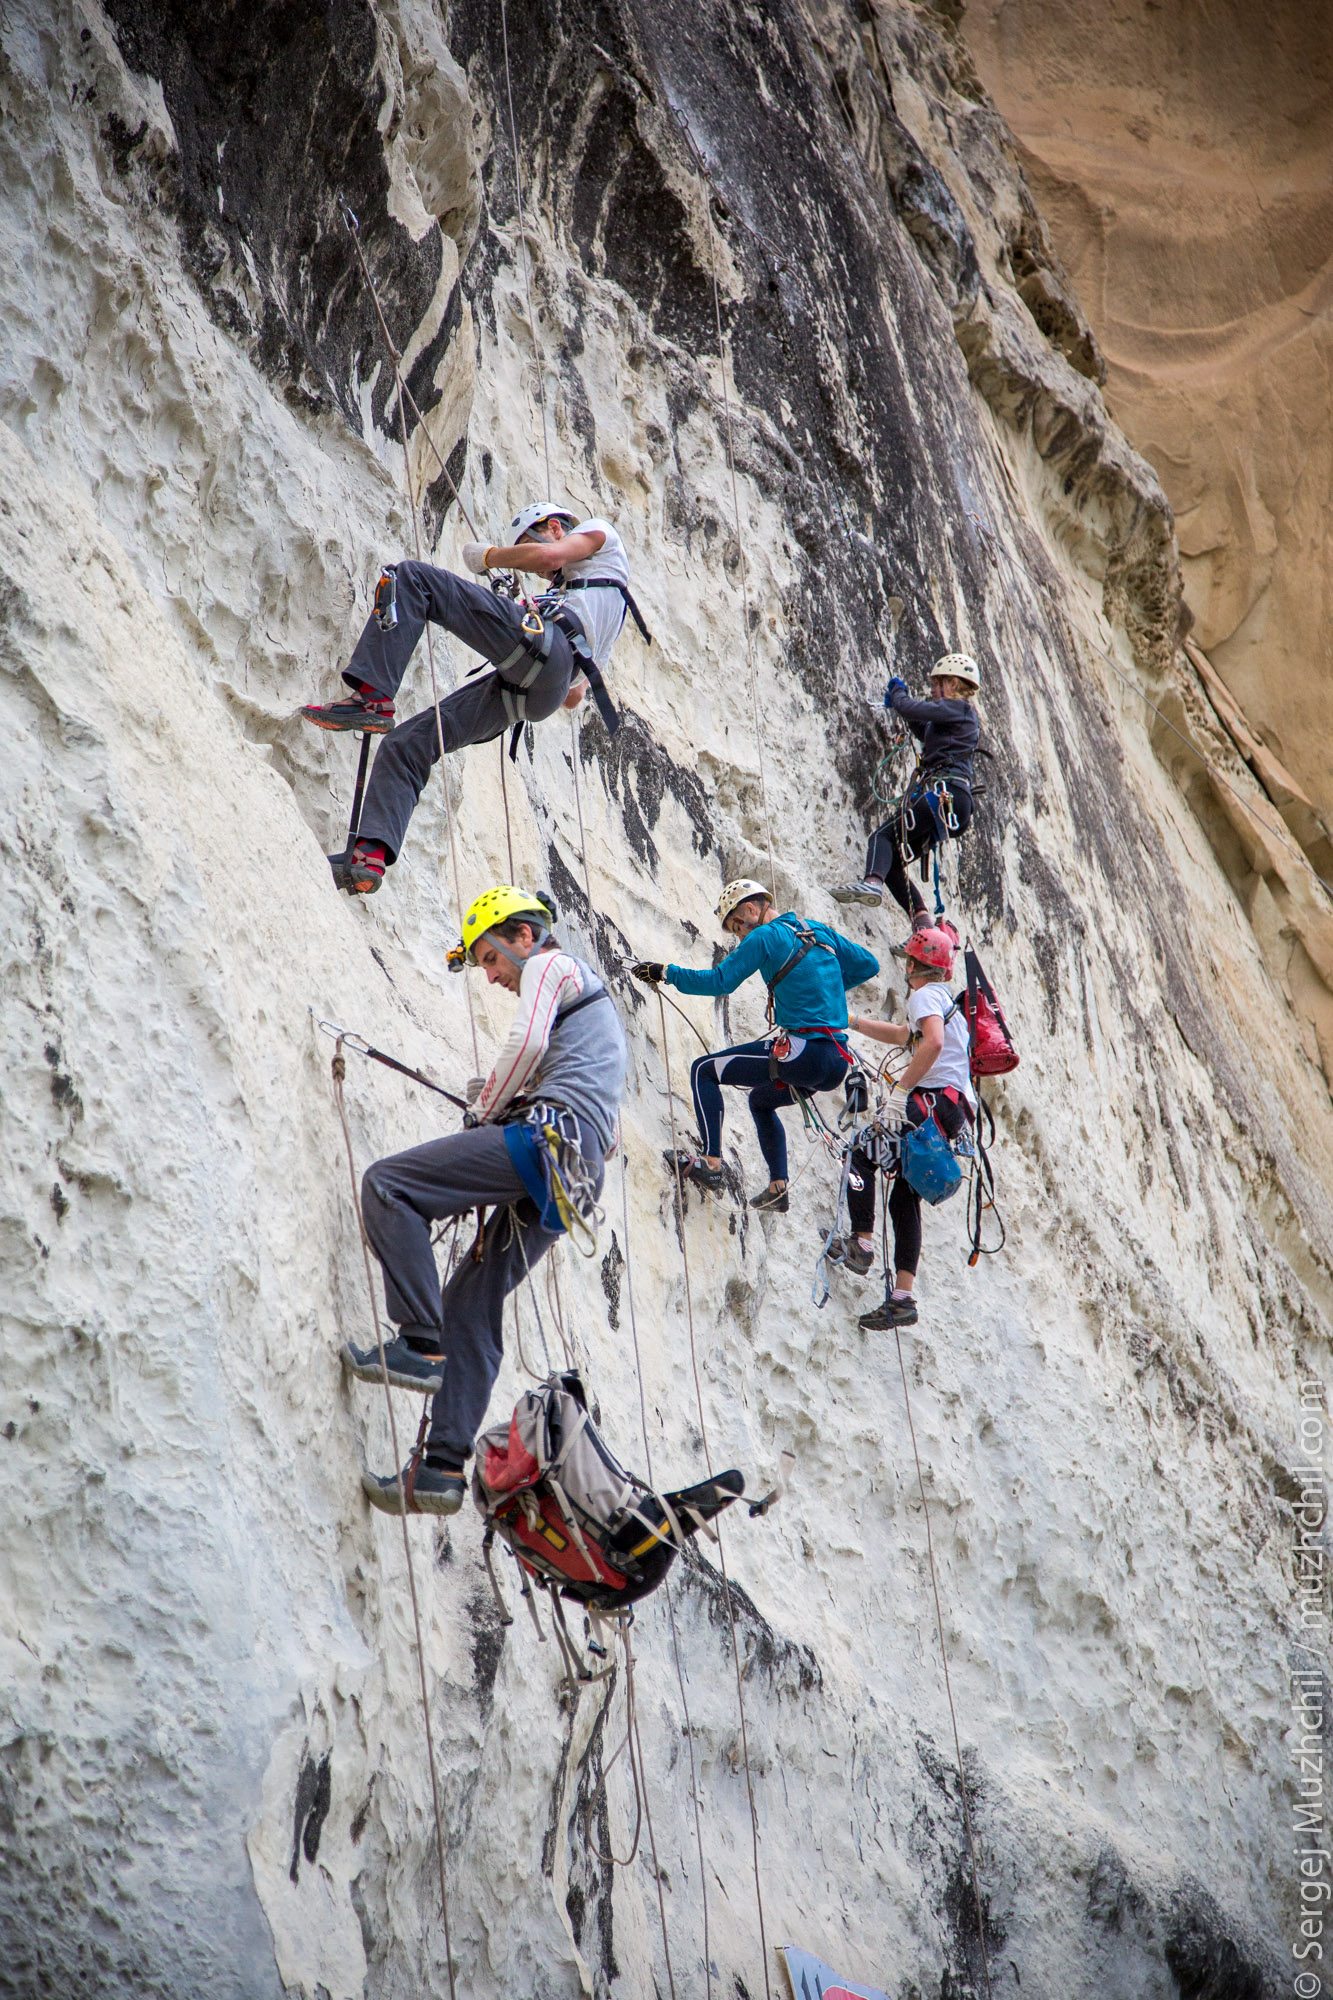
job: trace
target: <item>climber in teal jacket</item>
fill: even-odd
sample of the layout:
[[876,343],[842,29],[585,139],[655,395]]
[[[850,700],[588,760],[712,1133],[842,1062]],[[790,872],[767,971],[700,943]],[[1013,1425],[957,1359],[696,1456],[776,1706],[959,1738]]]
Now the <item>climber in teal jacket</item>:
[[715,969],[698,970],[654,962],[636,964],[633,974],[651,984],[665,982],[688,994],[727,995],[757,971],[769,989],[770,1018],[778,1028],[777,1037],[740,1044],[699,1058],[692,1066],[691,1083],[703,1154],[667,1154],[668,1166],[700,1187],[715,1192],[724,1186],[720,1148],[723,1111],[721,1084],[748,1089],[751,1112],[770,1178],[768,1186],[752,1199],[752,1208],[787,1212],[787,1139],[777,1111],[792,1102],[792,1089],[816,1092],[838,1087],[853,1063],[846,1041],[847,1019],[846,992],[875,976],[879,962],[869,951],[825,925],[774,910],[772,898],[760,883],[743,878],[726,886],[716,911],[724,929],[742,941]]

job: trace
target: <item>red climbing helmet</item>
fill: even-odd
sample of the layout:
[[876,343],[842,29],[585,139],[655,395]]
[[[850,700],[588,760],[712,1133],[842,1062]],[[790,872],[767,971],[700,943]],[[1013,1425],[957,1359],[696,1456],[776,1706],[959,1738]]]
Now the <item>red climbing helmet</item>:
[[921,965],[947,973],[951,970],[953,958],[957,945],[957,937],[949,930],[933,927],[915,931],[904,946],[905,957]]

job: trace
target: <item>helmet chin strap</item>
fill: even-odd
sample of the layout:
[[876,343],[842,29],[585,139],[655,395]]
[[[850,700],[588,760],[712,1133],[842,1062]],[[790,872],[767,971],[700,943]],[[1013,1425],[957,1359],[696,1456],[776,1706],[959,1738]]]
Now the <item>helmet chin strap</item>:
[[511,949],[509,944],[493,931],[487,931],[484,935],[494,948],[517,969],[521,971],[528,958],[535,954],[546,940],[551,937],[551,932],[544,926],[530,925],[533,932],[533,943],[528,955],[521,956]]

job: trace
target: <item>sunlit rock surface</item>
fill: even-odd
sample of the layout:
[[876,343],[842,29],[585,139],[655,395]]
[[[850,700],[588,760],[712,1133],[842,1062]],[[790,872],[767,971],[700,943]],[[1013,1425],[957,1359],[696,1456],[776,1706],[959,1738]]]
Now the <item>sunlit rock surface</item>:
[[1333,470],[1329,375],[1333,348],[1333,17],[1323,8],[1210,0],[1092,9],[1070,0],[972,0],[964,27],[981,74],[1018,139],[1025,168],[1106,358],[1108,396],[1119,420],[1157,470],[1176,514],[1187,600],[1197,621],[1195,636],[1271,749],[1291,768],[1327,818],[1333,811],[1330,747],[1329,488]]
[[[497,1622],[473,1516],[412,1526],[445,1829],[457,1991],[470,1997],[666,1994],[659,1886],[677,1995],[781,1992],[775,1945],[790,1940],[897,1997],[980,1992],[982,1967],[898,1348],[855,1327],[874,1290],[838,1275],[823,1311],[809,1297],[836,1176],[796,1131],[789,1217],[692,1197],[680,1230],[659,1163],[696,1041],[622,975],[631,955],[709,962],[719,883],[775,862],[780,898],[826,919],[870,822],[886,655],[914,680],[949,646],[982,660],[987,794],[945,889],[1000,987],[1024,1060],[991,1094],[1008,1249],[969,1271],[960,1204],[927,1217],[921,1325],[903,1340],[975,1826],[993,1991],[1227,1999],[1274,1992],[1296,1928],[1289,1671],[1323,1667],[1325,1625],[1299,1621],[1292,1554],[1301,1418],[1327,1380],[1333,1217],[1321,904],[1264,784],[1182,649],[1173,519],[1155,476],[1105,412],[1095,339],[949,20],[913,7],[607,5],[593,14],[509,7],[536,328],[526,306],[498,7],[158,8],[17,3],[0,28],[4,1046],[2,1989],[19,1995],[392,1996],[448,1990],[411,1614],[399,1530],[362,1503],[359,1469],[391,1462],[383,1399],[342,1379],[337,1346],[370,1323],[322,1020],[343,1022],[457,1088],[474,1067],[467,994],[444,966],[456,929],[449,824],[464,896],[512,870],[556,892],[574,944],[601,957],[632,1035],[633,1068],[596,1261],[561,1252],[520,1305],[493,1414],[569,1343],[622,1454],[666,1485],[701,1476],[707,1445],[762,1492],[793,1453],[787,1494],[764,1519],[726,1519],[768,1951],[761,1950],[732,1645],[712,1547],[672,1587],[644,1604],[632,1633],[653,1839],[634,1841],[624,1673],[561,1706],[554,1644]],[[354,750],[299,723],[299,702],[336,687],[380,562],[413,547],[388,356],[336,200],[348,202],[428,432],[410,428],[433,552],[453,564],[465,532],[435,450],[487,534],[544,485],[542,401],[556,493],[616,517],[656,643],[621,638],[613,669],[625,727],[542,725],[502,784],[498,749],[471,750],[427,793],[402,862],[373,902],[339,900],[322,857],[346,826]],[[440,1131],[438,1099],[353,1062],[346,1089],[356,1164]],[[761,995],[683,1006],[710,1041],[760,1031]],[[894,1000],[892,915],[844,918],[884,959],[861,1008]],[[742,1186],[761,1172],[742,1105],[726,1134]],[[472,987],[482,1066],[508,1005]],[[735,377],[717,357],[715,269]],[[744,554],[732,520],[730,407]]]

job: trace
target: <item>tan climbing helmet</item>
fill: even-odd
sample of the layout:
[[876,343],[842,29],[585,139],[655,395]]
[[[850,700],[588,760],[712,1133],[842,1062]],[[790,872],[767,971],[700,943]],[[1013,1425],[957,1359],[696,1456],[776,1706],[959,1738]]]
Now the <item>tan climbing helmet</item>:
[[978,665],[972,656],[959,652],[951,652],[939,659],[932,668],[930,676],[932,680],[945,677],[952,677],[968,683],[976,690],[980,686],[980,675]]
[[725,927],[727,920],[741,903],[751,899],[760,899],[767,904],[772,902],[771,892],[761,883],[750,878],[737,878],[727,884],[722,891],[716,911],[719,922]]

